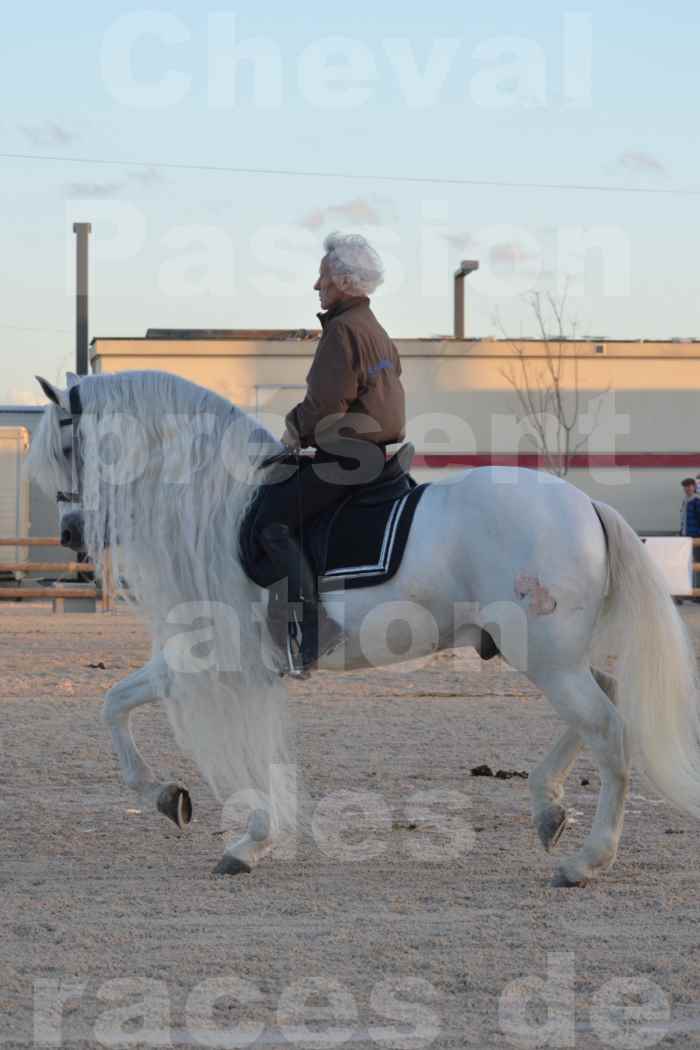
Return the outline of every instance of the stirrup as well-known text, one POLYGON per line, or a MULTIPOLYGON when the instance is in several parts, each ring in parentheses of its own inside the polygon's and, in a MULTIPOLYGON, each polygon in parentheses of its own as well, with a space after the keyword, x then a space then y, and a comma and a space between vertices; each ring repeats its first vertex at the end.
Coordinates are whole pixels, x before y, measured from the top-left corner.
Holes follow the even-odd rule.
POLYGON ((319 661, 325 656, 336 650, 345 641, 347 636, 344 630, 332 620, 336 629, 329 639, 325 639, 322 645, 318 632, 318 627, 315 632, 311 627, 307 625, 306 648, 305 644, 303 623, 299 621, 298 614, 294 610, 288 627, 286 653, 288 668, 283 674, 303 680, 309 677, 311 671, 317 669, 319 661), (312 644, 312 652, 308 651, 308 644, 312 644))
POLYGON ((288 669, 284 673, 292 678, 305 679, 309 677, 309 671, 304 667, 303 652, 303 634, 302 627, 295 610, 293 610, 288 625, 286 651, 288 669))

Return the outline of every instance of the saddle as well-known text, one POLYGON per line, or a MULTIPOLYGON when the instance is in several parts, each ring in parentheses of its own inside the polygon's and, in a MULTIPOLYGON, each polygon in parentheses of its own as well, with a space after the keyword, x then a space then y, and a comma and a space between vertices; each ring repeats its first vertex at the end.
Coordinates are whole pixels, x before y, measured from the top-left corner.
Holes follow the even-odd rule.
MULTIPOLYGON (((416 508, 428 484, 418 485, 409 473, 415 450, 413 444, 407 443, 388 460, 379 478, 360 489, 353 489, 340 503, 305 522, 300 538, 307 558, 317 580, 320 592, 380 585, 392 578, 400 566, 416 508)), ((255 503, 241 526, 240 549, 243 568, 248 576, 261 586, 268 586, 272 583, 255 532, 255 503)), ((282 456, 275 458, 275 462, 295 462, 282 456)))

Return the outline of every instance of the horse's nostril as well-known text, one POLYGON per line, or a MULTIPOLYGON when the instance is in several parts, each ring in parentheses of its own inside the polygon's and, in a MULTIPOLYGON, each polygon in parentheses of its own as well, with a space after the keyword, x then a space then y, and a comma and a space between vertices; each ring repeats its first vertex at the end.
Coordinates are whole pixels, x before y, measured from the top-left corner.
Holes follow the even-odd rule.
POLYGON ((61 535, 61 544, 64 546, 69 546, 71 542, 71 532, 67 529, 63 529, 61 535))

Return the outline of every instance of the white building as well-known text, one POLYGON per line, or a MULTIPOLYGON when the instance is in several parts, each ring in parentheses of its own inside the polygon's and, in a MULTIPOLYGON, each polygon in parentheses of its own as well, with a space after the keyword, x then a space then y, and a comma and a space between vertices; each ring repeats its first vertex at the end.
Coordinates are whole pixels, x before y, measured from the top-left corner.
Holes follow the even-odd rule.
MULTIPOLYGON (((682 478, 700 472, 700 444, 696 411, 700 400, 700 340, 658 342, 581 340, 548 345, 538 340, 524 340, 515 346, 506 340, 462 340, 450 339, 398 339, 407 396, 408 436, 418 448, 414 474, 420 481, 443 478, 452 471, 492 462, 544 467, 519 420, 523 413, 509 376, 522 388, 527 383, 536 391, 552 357, 560 359, 568 409, 573 405, 572 390, 578 389, 579 413, 568 479, 592 495, 617 507, 637 530, 645 534, 677 532, 682 478)), ((316 347, 318 332, 258 331, 203 332, 150 330, 144 339, 96 338, 91 344, 91 363, 95 373, 149 368, 170 371, 217 391, 253 414, 263 415, 272 430, 281 433, 284 414, 303 396, 306 375, 316 347)))

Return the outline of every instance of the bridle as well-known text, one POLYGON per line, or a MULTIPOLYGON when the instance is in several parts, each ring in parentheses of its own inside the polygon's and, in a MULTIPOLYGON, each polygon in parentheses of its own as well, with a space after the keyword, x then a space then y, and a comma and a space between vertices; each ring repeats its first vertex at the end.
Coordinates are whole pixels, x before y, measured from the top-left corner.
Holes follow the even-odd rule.
POLYGON ((76 383, 69 391, 70 416, 59 421, 59 427, 72 426, 72 465, 75 487, 74 491, 56 491, 56 503, 82 503, 82 494, 80 445, 78 431, 82 409, 78 386, 76 383))

